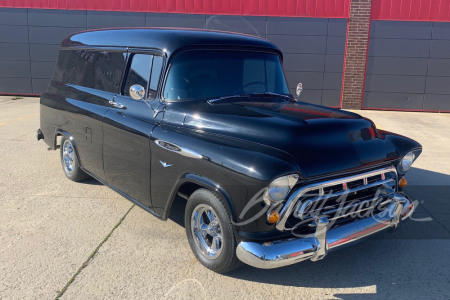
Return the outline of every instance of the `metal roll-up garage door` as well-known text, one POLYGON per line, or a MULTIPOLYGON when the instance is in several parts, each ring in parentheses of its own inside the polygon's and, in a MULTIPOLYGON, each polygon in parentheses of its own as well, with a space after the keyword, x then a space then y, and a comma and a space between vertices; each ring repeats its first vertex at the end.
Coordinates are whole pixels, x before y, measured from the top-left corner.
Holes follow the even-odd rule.
POLYGON ((450 111, 450 23, 436 22, 388 21, 372 21, 371 26, 364 98, 363 103, 363 108, 382 109, 392 109, 418 111, 450 111))

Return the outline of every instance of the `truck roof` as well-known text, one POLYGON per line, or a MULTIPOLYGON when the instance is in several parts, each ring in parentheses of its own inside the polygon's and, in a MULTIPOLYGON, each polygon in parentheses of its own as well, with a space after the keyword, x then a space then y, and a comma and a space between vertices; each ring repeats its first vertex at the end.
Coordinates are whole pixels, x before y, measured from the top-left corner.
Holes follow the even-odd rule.
POLYGON ((262 38, 244 34, 220 31, 195 29, 173 28, 106 28, 108 29, 89 30, 76 33, 69 36, 62 42, 61 47, 114 47, 146 48, 157 49, 165 52, 169 56, 180 49, 190 47, 218 47, 243 47, 249 49, 263 49, 276 52, 282 57, 281 51, 271 42, 262 38))

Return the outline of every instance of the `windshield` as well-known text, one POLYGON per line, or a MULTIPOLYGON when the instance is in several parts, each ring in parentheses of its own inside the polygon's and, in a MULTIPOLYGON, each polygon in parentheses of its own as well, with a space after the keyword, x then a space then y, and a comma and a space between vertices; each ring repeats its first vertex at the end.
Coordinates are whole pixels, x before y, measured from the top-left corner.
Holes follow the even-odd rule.
POLYGON ((272 93, 285 95, 289 95, 289 92, 278 55, 274 54, 243 51, 204 51, 186 51, 179 54, 175 57, 171 65, 167 78, 163 94, 164 98, 168 100, 186 100, 209 99, 228 96, 261 93, 272 93))

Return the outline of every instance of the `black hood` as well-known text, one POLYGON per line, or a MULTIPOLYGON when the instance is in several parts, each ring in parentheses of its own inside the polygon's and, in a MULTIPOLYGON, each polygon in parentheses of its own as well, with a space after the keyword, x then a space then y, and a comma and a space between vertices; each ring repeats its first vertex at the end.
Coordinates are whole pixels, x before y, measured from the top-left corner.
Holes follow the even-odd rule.
POLYGON ((398 154, 393 142, 378 134, 373 122, 356 114, 340 110, 299 102, 288 101, 282 102, 250 101, 248 102, 234 102, 211 104, 204 102, 188 102, 181 105, 175 105, 185 117, 183 119, 183 128, 197 129, 227 137, 243 140, 275 148, 288 154, 296 160, 304 177, 311 177, 373 165, 397 158, 398 154))

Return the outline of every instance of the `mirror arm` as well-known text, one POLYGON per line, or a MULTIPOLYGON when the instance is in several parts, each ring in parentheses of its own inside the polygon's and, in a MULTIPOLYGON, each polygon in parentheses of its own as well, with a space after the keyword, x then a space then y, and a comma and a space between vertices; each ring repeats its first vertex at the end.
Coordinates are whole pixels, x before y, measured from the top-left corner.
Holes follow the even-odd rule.
POLYGON ((141 99, 153 112, 153 118, 156 118, 159 113, 164 111, 164 109, 162 110, 155 110, 150 103, 148 103, 145 99, 141 97, 141 99))
POLYGON ((154 109, 150 103, 148 103, 145 99, 141 97, 141 99, 153 112, 153 117, 155 118, 159 112, 159 111, 154 109))
POLYGON ((145 98, 144 100, 143 94, 145 97, 145 89, 141 86, 137 84, 135 84, 130 87, 130 95, 133 99, 142 101, 151 109, 153 113, 153 117, 156 118, 156 117, 160 111, 154 109, 150 103, 149 104, 145 98))

